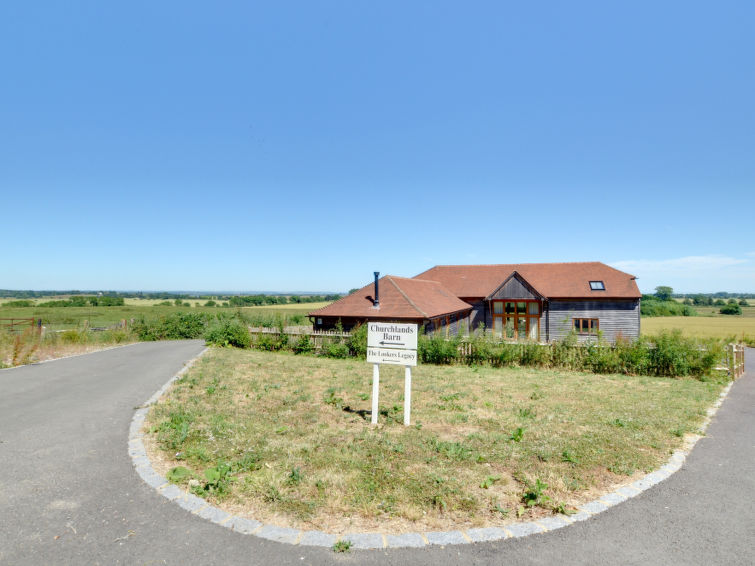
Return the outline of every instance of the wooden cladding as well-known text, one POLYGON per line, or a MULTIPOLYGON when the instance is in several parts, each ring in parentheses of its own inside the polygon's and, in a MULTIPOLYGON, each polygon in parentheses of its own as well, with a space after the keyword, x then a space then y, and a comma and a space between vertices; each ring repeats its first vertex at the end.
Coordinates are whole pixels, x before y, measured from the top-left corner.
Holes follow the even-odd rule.
POLYGON ((538 341, 540 337, 540 317, 542 310, 541 302, 537 300, 524 300, 514 301, 492 300, 491 306, 494 335, 511 340, 529 340, 538 341))

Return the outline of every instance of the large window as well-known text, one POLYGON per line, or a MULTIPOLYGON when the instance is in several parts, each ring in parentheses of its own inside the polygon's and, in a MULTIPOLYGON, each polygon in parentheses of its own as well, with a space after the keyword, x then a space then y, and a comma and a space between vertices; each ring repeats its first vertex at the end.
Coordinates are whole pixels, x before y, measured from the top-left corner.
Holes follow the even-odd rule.
POLYGON ((511 340, 539 340, 539 325, 541 309, 540 301, 513 301, 493 300, 492 305, 493 329, 494 335, 511 340))
POLYGON ((573 327, 575 331, 579 334, 590 335, 597 335, 599 328, 599 319, 575 318, 573 320, 573 327))

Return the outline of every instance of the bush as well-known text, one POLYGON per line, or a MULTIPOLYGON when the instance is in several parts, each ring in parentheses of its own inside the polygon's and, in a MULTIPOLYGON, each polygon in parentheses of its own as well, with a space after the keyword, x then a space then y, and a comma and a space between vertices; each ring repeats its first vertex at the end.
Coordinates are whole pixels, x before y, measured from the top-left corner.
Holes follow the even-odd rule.
POLYGON ((440 364, 450 364, 457 360, 458 352, 459 338, 447 339, 440 334, 428 335, 421 333, 418 337, 418 355, 421 361, 427 363, 440 364))
POLYGON ((146 341, 177 339, 192 339, 202 337, 205 333, 207 322, 207 317, 202 313, 187 313, 179 312, 154 320, 146 320, 142 318, 138 320, 133 324, 132 328, 141 341, 146 341))
POLYGON ((697 312, 692 307, 687 304, 682 304, 672 300, 661 301, 651 295, 643 295, 641 306, 641 315, 646 317, 667 316, 696 316, 697 312))
POLYGON ((62 343, 67 344, 79 344, 88 342, 88 334, 86 331, 70 330, 66 330, 60 334, 60 339, 62 343))
POLYGON ((314 350, 314 346, 311 341, 308 335, 305 334, 300 336, 298 340, 293 343, 292 348, 295 354, 305 354, 310 353, 314 350))
POLYGON ((348 345, 344 343, 338 342, 334 342, 323 345, 323 355, 330 358, 343 359, 349 357, 350 353, 348 345))
POLYGON ((251 345, 251 337, 248 328, 241 321, 234 319, 229 319, 220 321, 209 328, 205 335, 206 343, 221 346, 231 346, 239 348, 249 348, 251 345))
POLYGON ((351 333, 347 340, 348 347, 351 351, 352 355, 361 359, 366 359, 367 341, 368 328, 366 324, 362 324, 352 329, 351 333))
POLYGON ((522 365, 540 367, 550 365, 550 356, 549 347, 533 343, 526 343, 521 346, 519 363, 522 365))
POLYGON ((721 307, 719 311, 721 314, 728 315, 742 315, 742 310, 739 304, 735 303, 730 303, 721 307))

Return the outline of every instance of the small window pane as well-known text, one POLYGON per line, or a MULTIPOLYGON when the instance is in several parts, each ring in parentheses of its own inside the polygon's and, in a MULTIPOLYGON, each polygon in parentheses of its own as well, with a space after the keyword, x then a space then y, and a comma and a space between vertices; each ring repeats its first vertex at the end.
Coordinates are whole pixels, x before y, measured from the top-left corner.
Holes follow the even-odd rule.
POLYGON ((512 318, 507 318, 506 321, 506 333, 505 337, 511 339, 515 338, 514 325, 514 319, 512 318))
POLYGON ((502 332, 502 319, 499 317, 495 317, 494 320, 494 333, 498 336, 500 336, 502 332))
POLYGON ((517 320, 518 324, 517 325, 517 338, 524 340, 527 336, 527 319, 524 317, 519 317, 517 320))
POLYGON ((604 282, 602 281, 590 281, 590 286, 591 290, 605 290, 604 282))
POLYGON ((580 332, 581 330, 581 325, 580 327, 581 320, 579 319, 574 319, 574 329, 576 332, 580 332))
POLYGON ((530 318, 529 322, 530 326, 528 338, 533 341, 538 339, 538 332, 539 320, 530 318))
POLYGON ((528 313, 531 315, 535 315, 539 314, 539 304, 535 302, 531 302, 530 304, 529 302, 528 313))
POLYGON ((596 334, 598 329, 598 320, 596 319, 591 319, 590 322, 590 333, 592 334, 596 334))
POLYGON ((515 312, 515 303, 511 302, 506 302, 506 314, 514 314, 515 312))
POLYGON ((526 314, 526 303, 522 302, 518 302, 520 303, 517 303, 517 308, 518 314, 526 314))
POLYGON ((497 301, 493 303, 494 309, 494 314, 503 314, 503 302, 497 301))

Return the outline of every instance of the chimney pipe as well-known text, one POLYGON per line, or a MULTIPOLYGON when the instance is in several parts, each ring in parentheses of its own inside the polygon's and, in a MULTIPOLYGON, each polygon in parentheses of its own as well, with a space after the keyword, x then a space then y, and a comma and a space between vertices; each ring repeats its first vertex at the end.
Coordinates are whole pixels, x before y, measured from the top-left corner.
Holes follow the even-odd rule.
POLYGON ((374 272, 374 308, 379 308, 379 272, 374 272))

